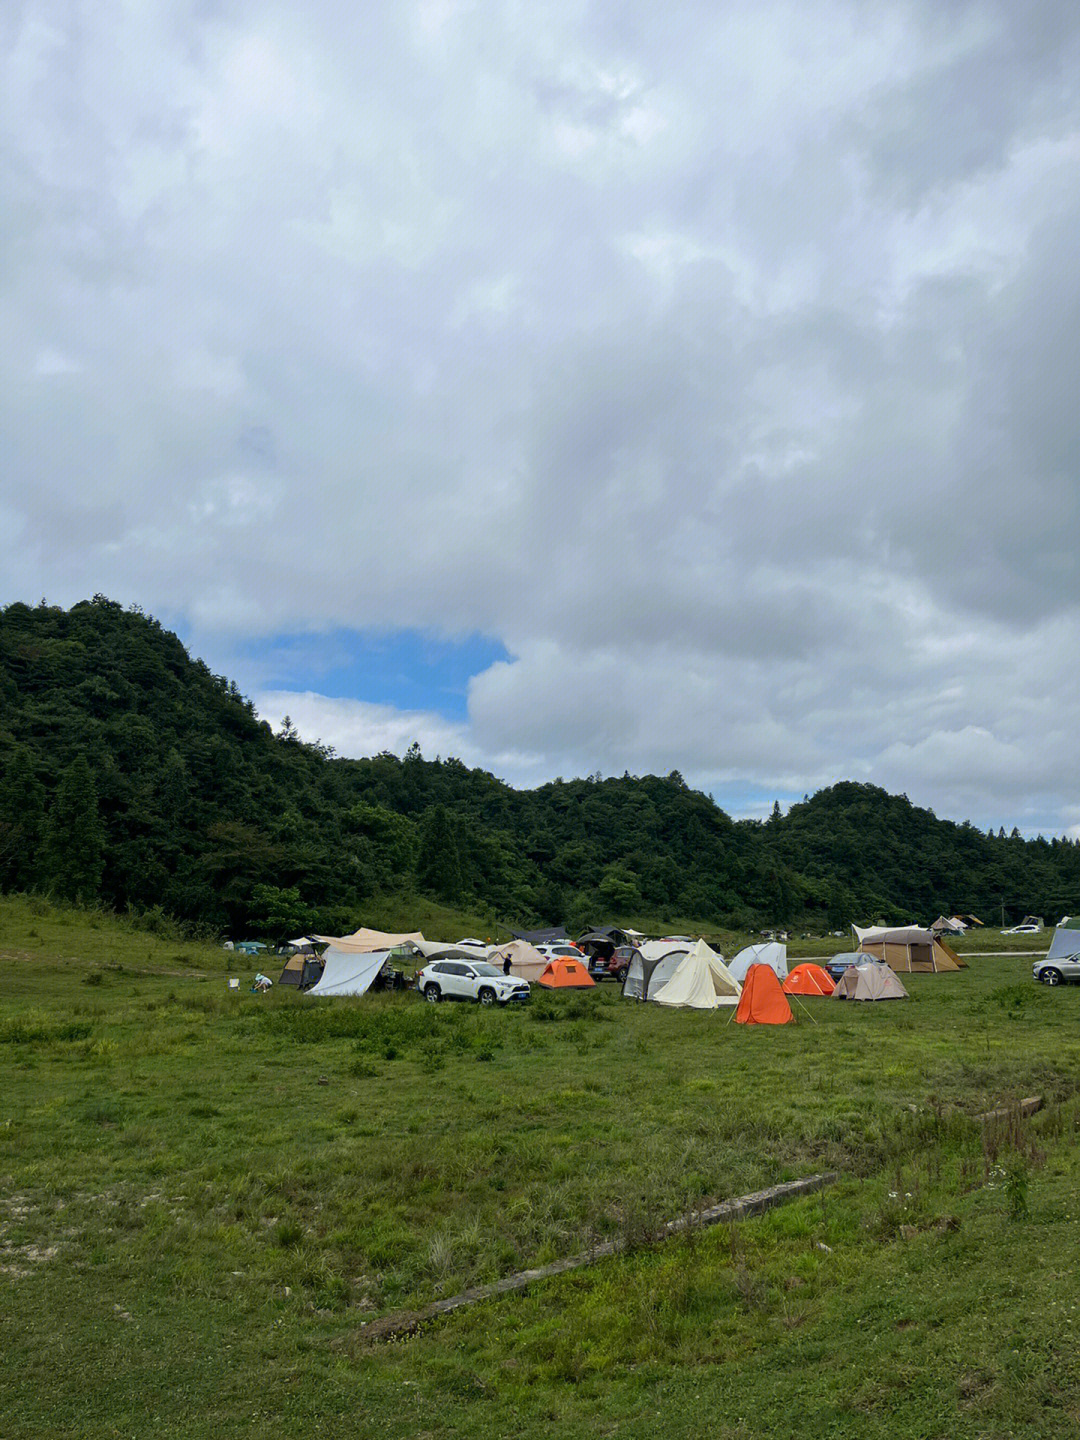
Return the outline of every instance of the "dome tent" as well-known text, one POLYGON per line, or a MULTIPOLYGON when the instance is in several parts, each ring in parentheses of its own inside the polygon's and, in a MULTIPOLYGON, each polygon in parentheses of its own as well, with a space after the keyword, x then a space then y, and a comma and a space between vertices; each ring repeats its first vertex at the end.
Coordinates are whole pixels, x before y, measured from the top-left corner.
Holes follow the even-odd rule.
POLYGON ((832 998, 868 1001, 908 998, 908 992, 893 970, 885 963, 873 963, 849 968, 836 983, 832 998))
POLYGON ((737 981, 743 983, 751 964, 763 964, 769 966, 781 981, 788 975, 786 943, 771 941, 747 946, 737 954, 727 967, 737 981))
POLYGON ((782 988, 785 994, 805 996, 828 996, 832 994, 835 984, 826 970, 816 964, 804 963, 795 967, 783 982, 782 988))
POLYGON ((631 958, 622 990, 623 997, 641 1000, 655 1000, 660 990, 673 975, 689 951, 689 946, 682 945, 650 956, 640 950, 631 958))

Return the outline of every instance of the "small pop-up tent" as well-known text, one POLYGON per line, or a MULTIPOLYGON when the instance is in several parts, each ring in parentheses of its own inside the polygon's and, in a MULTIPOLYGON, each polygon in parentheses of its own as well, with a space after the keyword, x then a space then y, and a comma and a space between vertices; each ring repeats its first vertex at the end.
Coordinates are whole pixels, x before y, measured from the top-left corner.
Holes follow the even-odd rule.
POLYGON ((536 983, 545 988, 595 988, 595 982, 582 961, 560 956, 552 958, 538 977, 536 983))
POLYGON ((826 970, 816 964, 804 963, 795 967, 783 982, 782 988, 785 994, 805 996, 828 996, 833 993, 834 983, 826 970))
POLYGON ((642 948, 630 960, 622 991, 623 997, 641 1000, 654 1000, 659 991, 673 975, 682 961, 689 952, 687 946, 681 946, 647 956, 642 948))
POLYGON ((788 975, 786 943, 774 941, 749 945, 737 954, 728 966, 729 971, 740 983, 744 981, 751 965, 764 964, 770 967, 781 981, 788 975))
POLYGON ((699 940, 693 948, 683 957, 669 979, 657 988, 654 983, 650 988, 650 998, 663 1005, 701 1009, 711 1009, 739 1003, 740 987, 721 958, 703 940, 699 940))
POLYGON ((738 1024, 784 1024, 793 1022, 794 1018, 788 1001, 781 988, 780 981, 771 967, 765 964, 753 964, 748 970, 737 1009, 734 1018, 738 1024))
POLYGON ((537 981, 548 964, 548 957, 543 955, 527 941, 514 940, 493 949, 489 957, 490 962, 502 970, 507 957, 510 961, 509 974, 518 978, 533 982, 537 981))
POLYGON ((303 990, 311 988, 323 975, 323 961, 313 953, 309 951, 293 953, 286 961, 278 983, 287 986, 293 986, 303 990))
POLYGON ((860 952, 883 961, 896 971, 938 973, 966 968, 966 964, 931 930, 916 926, 892 927, 865 927, 853 926, 860 952))
POLYGON ((894 971, 883 962, 850 967, 837 982, 831 998, 843 1000, 847 999, 869 1001, 908 998, 908 993, 894 971))

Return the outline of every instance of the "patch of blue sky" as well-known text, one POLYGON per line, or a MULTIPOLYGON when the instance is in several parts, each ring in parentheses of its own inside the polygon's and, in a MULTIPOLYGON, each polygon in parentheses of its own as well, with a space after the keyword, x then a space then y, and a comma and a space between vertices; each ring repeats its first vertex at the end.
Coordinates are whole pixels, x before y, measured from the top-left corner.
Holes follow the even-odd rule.
POLYGON ((338 629, 324 633, 286 633, 246 641, 236 652, 238 679, 245 690, 313 691, 332 698, 344 698, 391 706, 400 710, 433 712, 450 721, 466 719, 468 681, 497 661, 511 658, 501 643, 478 633, 454 641, 411 629, 389 633, 338 629))
POLYGON ((710 793, 716 804, 734 819, 755 819, 766 820, 771 813, 774 802, 779 801, 782 812, 786 813, 791 805, 803 799, 803 792, 790 792, 764 789, 751 783, 741 782, 732 782, 711 787, 710 793))

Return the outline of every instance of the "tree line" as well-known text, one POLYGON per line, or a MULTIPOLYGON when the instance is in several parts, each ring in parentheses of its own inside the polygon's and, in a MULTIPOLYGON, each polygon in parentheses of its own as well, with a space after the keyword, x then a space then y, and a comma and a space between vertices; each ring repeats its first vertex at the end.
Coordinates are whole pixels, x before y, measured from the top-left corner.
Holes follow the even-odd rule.
POLYGON ((425 758, 418 749, 351 760, 301 740, 290 723, 275 734, 232 681, 213 673, 153 618, 98 596, 65 609, 16 603, 0 610, 0 887, 143 911, 155 909, 217 930, 279 935, 315 927, 331 933, 353 928, 378 897, 414 892, 522 924, 678 919, 747 930, 774 923, 840 930, 853 920, 931 919, 941 910, 971 910, 989 920, 1080 909, 1080 847, 1066 838, 1034 839, 955 824, 871 785, 843 781, 762 822, 734 820, 678 774, 559 780, 521 792, 455 758, 425 758))

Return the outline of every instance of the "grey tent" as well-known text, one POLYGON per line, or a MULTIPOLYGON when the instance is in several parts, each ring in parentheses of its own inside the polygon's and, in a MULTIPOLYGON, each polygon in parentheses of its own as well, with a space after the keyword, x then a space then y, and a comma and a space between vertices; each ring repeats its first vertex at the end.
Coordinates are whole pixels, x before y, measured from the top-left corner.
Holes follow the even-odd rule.
POLYGON ((1061 924, 1056 927, 1046 958, 1051 960, 1067 958, 1080 952, 1080 925, 1080 917, 1072 917, 1066 916, 1061 924))
POLYGON ((516 939, 526 941, 534 945, 562 941, 568 941, 569 937, 564 926, 554 927, 526 932, 511 931, 511 935, 516 939))
POLYGON ((644 1000, 653 999, 662 986, 673 976, 679 965, 689 952, 689 945, 668 951, 660 956, 646 958, 639 949, 631 958, 622 990, 623 997, 644 1000))
POLYGON ((322 959, 311 952, 296 952, 286 960, 278 983, 287 986, 293 986, 303 990, 309 989, 321 979, 324 967, 322 959))

